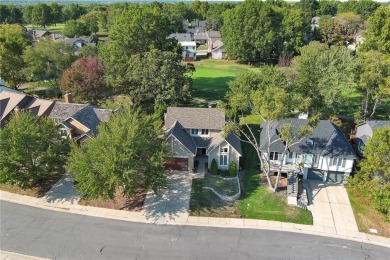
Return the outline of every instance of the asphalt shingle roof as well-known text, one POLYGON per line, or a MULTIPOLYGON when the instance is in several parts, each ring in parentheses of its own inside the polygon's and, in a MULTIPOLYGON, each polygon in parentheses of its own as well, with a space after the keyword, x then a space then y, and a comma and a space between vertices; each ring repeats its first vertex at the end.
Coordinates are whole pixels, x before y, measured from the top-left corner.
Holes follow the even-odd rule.
MULTIPOLYGON (((289 152, 319 154, 323 156, 340 157, 356 159, 357 157, 350 144, 340 129, 328 120, 320 120, 313 133, 310 135, 304 138, 298 143, 290 147, 289 152), (307 142, 310 138, 313 143, 307 142)), ((270 129, 271 143, 279 138, 278 131, 282 125, 288 124, 292 124, 294 132, 298 131, 299 127, 308 123, 308 119, 299 119, 292 118, 286 119, 271 124, 270 129)), ((267 151, 267 146, 266 123, 261 124, 260 146, 262 151, 267 151)), ((270 151, 279 152, 283 152, 285 147, 282 141, 279 140, 271 144, 270 151)))
POLYGON ((390 126, 390 121, 378 120, 371 120, 366 122, 373 130, 379 128, 383 128, 387 126, 390 126))
POLYGON ((166 135, 168 138, 171 134, 173 136, 181 143, 194 155, 196 155, 197 149, 197 147, 194 141, 190 135, 185 131, 180 123, 176 121, 168 131, 167 131, 166 135))
POLYGON ((225 116, 224 112, 218 109, 214 108, 202 108, 180 107, 168 107, 167 112, 165 115, 165 124, 164 128, 168 129, 172 126, 175 121, 177 121, 186 129, 207 129, 222 130, 225 123, 225 116))

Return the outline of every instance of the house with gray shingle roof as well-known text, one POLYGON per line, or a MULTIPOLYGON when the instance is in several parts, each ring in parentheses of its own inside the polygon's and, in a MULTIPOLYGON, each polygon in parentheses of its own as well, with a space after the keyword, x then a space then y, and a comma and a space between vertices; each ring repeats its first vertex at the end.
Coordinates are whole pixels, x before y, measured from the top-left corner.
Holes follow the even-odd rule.
POLYGON ((375 130, 381 128, 390 127, 390 121, 380 120, 370 120, 357 125, 356 124, 354 142, 357 146, 359 155, 363 156, 363 149, 367 142, 369 138, 373 136, 375 130))
POLYGON ((80 142, 98 134, 98 125, 103 122, 108 122, 114 111, 110 109, 103 109, 93 105, 87 104, 79 104, 63 102, 56 102, 49 116, 51 119, 60 125, 60 131, 63 136, 74 140, 80 142))
POLYGON ((226 170, 233 161, 237 166, 239 170, 239 159, 242 155, 241 144, 240 140, 234 133, 230 133, 225 138, 223 128, 225 124, 225 113, 219 109, 213 108, 170 107, 168 107, 167 111, 164 115, 164 128, 169 145, 173 160, 168 166, 169 169, 184 170, 193 170, 195 160, 203 160, 207 161, 209 168, 213 160, 217 161, 218 168, 222 170, 226 170))
POLYGON ((271 165, 280 165, 280 161, 282 157, 282 172, 288 172, 302 169, 304 178, 321 180, 329 182, 344 182, 345 178, 350 175, 355 161, 357 157, 349 142, 338 127, 328 120, 320 120, 314 129, 313 133, 300 140, 296 140, 297 143, 291 146, 287 151, 284 158, 282 156, 285 149, 285 144, 280 138, 279 132, 282 126, 288 124, 292 125, 293 131, 297 132, 301 126, 308 124, 308 119, 303 119, 289 118, 271 124, 269 129, 270 142, 268 155, 268 140, 266 128, 266 123, 261 124, 260 145, 260 149, 264 157, 269 158, 271 165))

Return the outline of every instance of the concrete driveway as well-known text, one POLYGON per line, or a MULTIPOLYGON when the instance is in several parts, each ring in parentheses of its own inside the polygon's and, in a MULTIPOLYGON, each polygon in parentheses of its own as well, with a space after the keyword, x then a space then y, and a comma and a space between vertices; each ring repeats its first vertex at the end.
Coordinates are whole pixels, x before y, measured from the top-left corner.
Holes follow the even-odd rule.
POLYGON ((191 193, 192 179, 193 175, 186 171, 171 171, 169 174, 169 186, 167 189, 161 190, 156 194, 152 191, 148 192, 144 202, 143 210, 146 218, 153 220, 154 223, 159 224, 166 224, 169 222, 185 222, 188 217, 188 212, 191 193))
POLYGON ((345 187, 340 184, 332 185, 334 184, 323 184, 322 181, 312 180, 305 180, 304 184, 307 188, 309 200, 309 209, 312 213, 313 217, 313 224, 315 229, 321 232, 334 233, 342 235, 357 236, 359 231, 357 225, 353 212, 345 187))

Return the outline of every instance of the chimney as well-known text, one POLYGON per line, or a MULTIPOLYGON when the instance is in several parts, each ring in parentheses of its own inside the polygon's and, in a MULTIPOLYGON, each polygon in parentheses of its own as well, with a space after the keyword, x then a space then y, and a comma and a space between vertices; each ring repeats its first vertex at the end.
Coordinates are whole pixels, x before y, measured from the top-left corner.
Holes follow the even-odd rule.
POLYGON ((64 95, 64 101, 67 103, 73 103, 73 98, 71 93, 68 93, 64 95))

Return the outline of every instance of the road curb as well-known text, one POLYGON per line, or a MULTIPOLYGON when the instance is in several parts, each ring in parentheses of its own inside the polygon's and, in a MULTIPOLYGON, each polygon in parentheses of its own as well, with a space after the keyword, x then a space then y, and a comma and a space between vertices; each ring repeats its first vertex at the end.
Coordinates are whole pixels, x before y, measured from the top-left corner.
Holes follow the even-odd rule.
MULTIPOLYGON (((176 220, 167 220, 166 225, 196 226, 205 227, 228 228, 240 228, 266 230, 281 231, 329 237, 360 242, 390 248, 390 239, 388 238, 372 235, 361 232, 351 232, 347 235, 334 233, 332 229, 324 227, 316 227, 312 225, 306 225, 273 221, 250 219, 200 217, 184 215, 176 220)), ((68 203, 51 203, 47 202, 42 199, 3 191, 0 191, 0 201, 4 201, 59 212, 76 214, 95 217, 150 224, 155 223, 155 219, 146 217, 144 212, 133 212, 94 207, 68 203)), ((348 233, 348 230, 343 231, 348 233)))

